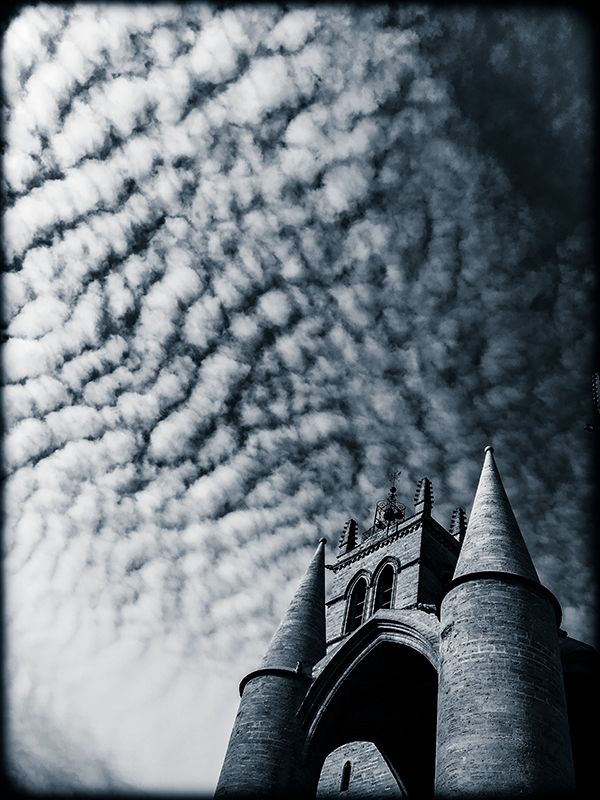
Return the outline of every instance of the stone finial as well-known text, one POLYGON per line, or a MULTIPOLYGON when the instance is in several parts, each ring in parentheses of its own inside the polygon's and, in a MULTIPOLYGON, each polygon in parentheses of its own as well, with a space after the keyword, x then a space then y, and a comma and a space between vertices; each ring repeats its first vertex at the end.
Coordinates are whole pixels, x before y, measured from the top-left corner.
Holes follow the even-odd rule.
POLYGON ((414 500, 415 513, 419 513, 423 511, 430 513, 434 502, 433 488, 430 480, 426 476, 418 482, 414 500))
POLYGON ((338 548, 339 552, 338 557, 345 554, 356 547, 358 543, 358 530, 357 523, 354 519, 350 519, 346 524, 339 542, 338 548))
POLYGON ((462 545, 464 539, 467 527, 466 513, 460 506, 453 511, 450 532, 462 545))

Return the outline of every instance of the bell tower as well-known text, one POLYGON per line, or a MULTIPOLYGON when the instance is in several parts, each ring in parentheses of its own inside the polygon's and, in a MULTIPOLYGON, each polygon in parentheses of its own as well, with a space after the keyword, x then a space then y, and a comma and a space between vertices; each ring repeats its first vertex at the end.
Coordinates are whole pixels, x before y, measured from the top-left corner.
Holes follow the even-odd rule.
POLYGON ((326 566, 334 575, 331 590, 331 598, 327 603, 327 643, 328 649, 341 642, 378 610, 398 610, 419 609, 433 614, 438 596, 445 584, 452 578, 465 528, 465 515, 462 509, 455 509, 450 533, 431 516, 434 500, 432 483, 426 476, 419 481, 414 498, 414 513, 407 516, 405 505, 398 501, 394 475, 388 497, 377 503, 372 526, 360 534, 354 518, 347 522, 339 542, 336 564, 326 566))

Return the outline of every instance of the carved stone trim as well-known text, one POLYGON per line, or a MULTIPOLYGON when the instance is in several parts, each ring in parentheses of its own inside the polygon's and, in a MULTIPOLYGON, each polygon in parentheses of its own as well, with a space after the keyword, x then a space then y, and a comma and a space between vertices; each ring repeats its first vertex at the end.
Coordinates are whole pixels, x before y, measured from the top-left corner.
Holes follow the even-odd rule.
POLYGON ((304 672, 300 661, 298 666, 295 670, 288 667, 268 667, 255 670, 244 677, 240 683, 239 688, 240 698, 247 683, 255 678, 266 675, 272 675, 286 677, 291 677, 297 679, 304 679, 310 682, 313 678, 304 672))
POLYGON ((562 620, 562 610, 560 604, 552 592, 540 583, 524 576, 500 571, 481 571, 463 575, 453 579, 443 588, 437 600, 438 616, 441 608, 442 601, 449 592, 457 586, 470 581, 479 580, 496 580, 506 582, 519 584, 526 587, 549 600, 554 612, 558 626, 559 628, 562 620))
POLYGON ((405 528, 396 531, 387 537, 376 542, 355 553, 354 555, 335 565, 325 565, 326 568, 336 572, 354 563, 381 548, 390 544, 398 539, 416 531, 423 525, 420 520, 405 528))

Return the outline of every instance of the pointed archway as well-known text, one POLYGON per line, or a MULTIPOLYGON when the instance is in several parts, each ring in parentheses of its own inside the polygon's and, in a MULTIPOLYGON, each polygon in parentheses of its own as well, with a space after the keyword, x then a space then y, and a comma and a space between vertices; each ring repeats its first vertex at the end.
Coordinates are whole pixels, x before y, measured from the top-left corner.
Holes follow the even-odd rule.
POLYGON ((315 792, 323 770, 328 768, 326 757, 343 745, 362 742, 372 743, 378 749, 402 792, 406 792, 411 799, 432 797, 434 784, 437 698, 437 648, 435 641, 437 619, 423 612, 409 611, 404 613, 381 611, 343 643, 330 657, 312 686, 299 714, 306 732, 304 759, 308 783, 315 792))

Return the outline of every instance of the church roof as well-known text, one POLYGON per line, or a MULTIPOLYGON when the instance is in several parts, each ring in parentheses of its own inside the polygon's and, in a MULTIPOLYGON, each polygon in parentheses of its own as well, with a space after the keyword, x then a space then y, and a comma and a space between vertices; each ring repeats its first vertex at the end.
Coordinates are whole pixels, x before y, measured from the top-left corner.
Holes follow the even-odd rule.
POLYGON ((470 574, 485 571, 503 572, 531 579, 539 583, 539 579, 505 491, 493 455, 493 447, 487 447, 485 451, 485 459, 464 540, 454 574, 454 579, 470 574))
POLYGON ((321 539, 314 556, 281 622, 278 627, 262 660, 259 668, 284 667, 295 669, 300 661, 304 670, 310 670, 326 653, 325 610, 325 539, 321 539))

